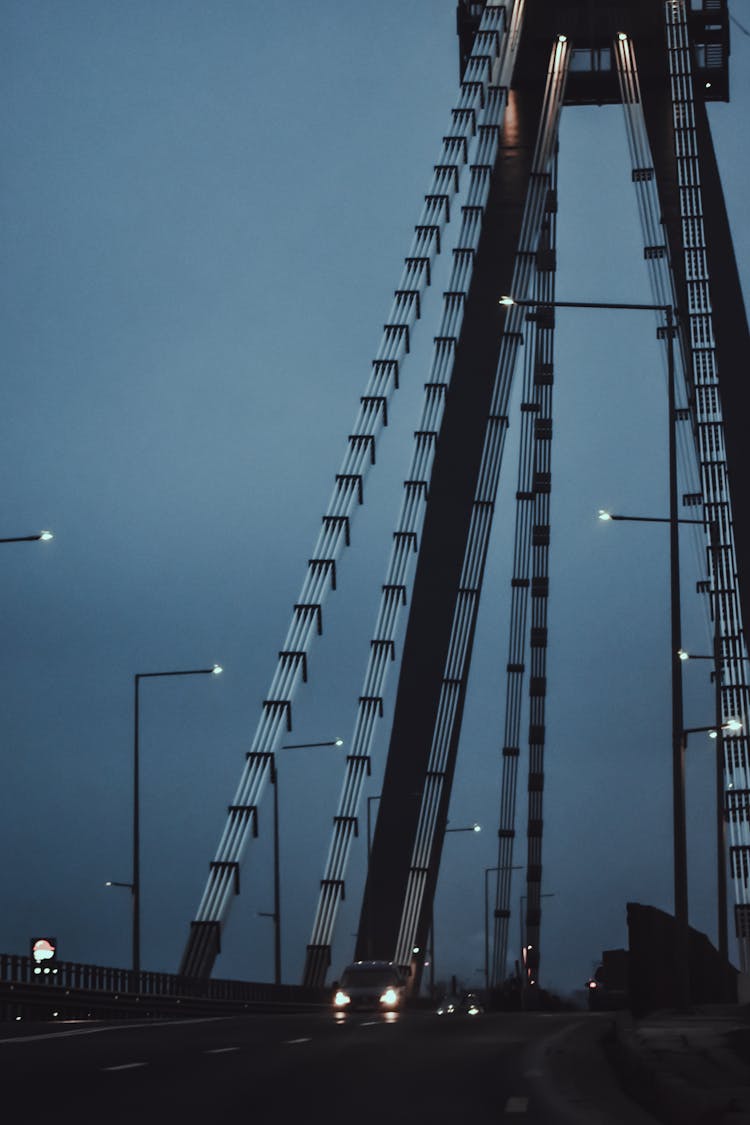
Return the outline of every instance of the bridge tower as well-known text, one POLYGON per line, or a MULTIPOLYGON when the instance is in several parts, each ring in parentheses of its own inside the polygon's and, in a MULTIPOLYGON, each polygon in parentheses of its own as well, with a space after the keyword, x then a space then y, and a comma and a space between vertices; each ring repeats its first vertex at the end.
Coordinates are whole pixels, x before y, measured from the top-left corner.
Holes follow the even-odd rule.
MULTIPOLYGON (((701 483, 685 500, 706 528, 706 592, 721 635, 721 712, 745 725, 723 739, 736 929, 744 969, 750 968, 750 775, 748 771, 746 657, 741 611, 750 612, 750 587, 736 560, 750 558, 750 516, 745 495, 730 493, 730 479, 743 479, 743 380, 750 358, 750 339, 705 103, 729 98, 727 0, 459 0, 460 86, 347 447, 252 744, 185 951, 180 972, 209 975, 277 746, 291 725, 293 692, 307 676, 307 654, 350 538, 352 521, 399 376, 436 255, 450 247, 452 267, 385 580, 306 960, 305 984, 323 984, 364 785, 401 617, 407 615, 388 756, 360 918, 356 956, 394 959, 421 976, 455 766, 477 614, 505 439, 509 399, 521 342, 525 344, 515 550, 499 819, 492 980, 499 984, 505 971, 518 773, 523 748, 528 760, 527 941, 538 951, 541 907, 547 623, 553 418, 555 287, 556 173, 559 116, 564 105, 623 103, 654 304, 670 310, 656 325, 666 355, 677 352, 677 410, 701 483), (531 705, 528 738, 521 739, 520 720, 525 692, 531 705), (505 294, 525 303, 500 304, 505 294)), ((527 966, 530 981, 537 975, 536 953, 527 966)))

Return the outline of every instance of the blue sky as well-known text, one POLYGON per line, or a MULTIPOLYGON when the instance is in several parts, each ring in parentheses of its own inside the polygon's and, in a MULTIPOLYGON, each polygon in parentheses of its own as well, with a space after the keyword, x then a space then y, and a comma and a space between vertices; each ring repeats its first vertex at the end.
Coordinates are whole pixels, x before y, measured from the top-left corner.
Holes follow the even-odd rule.
MULTIPOLYGON (((0 949, 23 952, 32 934, 55 934, 65 959, 127 965, 130 957, 128 896, 103 882, 130 879, 133 673, 224 664, 222 678, 151 681, 142 687, 143 963, 175 971, 297 594, 458 85, 454 0, 388 0, 376 5, 115 0, 6 0, 0 9, 3 253, 2 536, 53 528, 53 542, 3 547, 2 733, 4 744, 0 949)), ((666 507, 666 396, 651 325, 604 313, 584 323, 560 317, 556 389, 544 892, 543 977, 552 987, 578 988, 602 950, 626 944, 625 901, 671 907, 667 532, 646 526, 598 524, 597 508, 660 514, 666 507)), ((513 421, 509 438, 450 817, 453 825, 479 821, 486 830, 448 838, 436 905, 437 969, 478 983, 483 956, 483 869, 495 863, 515 471, 513 421)), ((296 713, 294 742, 349 738, 419 406, 441 286, 438 274, 328 615, 296 713)), ((560 131, 559 298, 649 301, 620 109, 566 109, 560 131)), ((343 770, 342 750, 290 751, 281 762, 284 978, 299 980, 343 770)), ((268 979, 272 969, 271 899, 270 798, 227 927, 216 976, 268 979)), ((750 235, 744 204, 748 157, 735 143, 747 128, 750 39, 733 27, 732 103, 710 108, 743 282, 747 293, 750 235)), ((689 777, 691 922, 713 935, 712 769, 709 752, 691 742, 689 777)), ((352 952, 364 847, 353 860, 333 956, 337 968, 352 952)), ((688 593, 700 574, 685 539, 685 636, 697 651, 708 643, 703 610, 688 593)), ((687 721, 710 722, 711 696, 703 668, 686 671, 687 721)), ((370 794, 377 794, 387 734, 385 722, 370 794)), ((737 19, 750 26, 748 2, 733 6, 737 19)))

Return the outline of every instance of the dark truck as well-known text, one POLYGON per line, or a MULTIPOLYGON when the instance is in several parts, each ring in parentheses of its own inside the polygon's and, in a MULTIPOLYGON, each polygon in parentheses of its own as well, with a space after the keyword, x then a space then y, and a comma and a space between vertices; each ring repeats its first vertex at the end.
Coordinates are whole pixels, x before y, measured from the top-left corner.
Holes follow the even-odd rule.
POLYGON ((629 1006, 628 979, 628 969, 629 953, 627 949, 603 950, 602 960, 591 979, 587 983, 588 1008, 593 1011, 623 1009, 629 1006))

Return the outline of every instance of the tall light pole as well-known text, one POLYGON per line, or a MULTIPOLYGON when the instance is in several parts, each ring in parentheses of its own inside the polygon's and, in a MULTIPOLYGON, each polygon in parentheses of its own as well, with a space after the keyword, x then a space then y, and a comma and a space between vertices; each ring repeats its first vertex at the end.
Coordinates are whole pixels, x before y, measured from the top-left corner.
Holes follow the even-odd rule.
MULTIPOLYGON (((274 923, 274 983, 279 986, 282 981, 281 944, 280 862, 279 809, 278 776, 278 769, 274 754, 271 761, 271 772, 270 777, 273 788, 273 870, 274 908, 272 912, 258 912, 259 916, 272 918, 274 923)), ((286 750, 327 747, 339 747, 343 745, 343 739, 337 739, 318 742, 285 745, 280 748, 286 750)))
MULTIPOLYGON (((716 779, 717 912, 717 944, 720 955, 724 960, 728 960, 727 908, 726 885, 726 838, 724 808, 724 731, 739 731, 743 729, 741 722, 735 718, 722 723, 720 694, 717 704, 716 724, 712 727, 702 727, 686 728, 683 732, 683 743, 686 751, 689 734, 706 733, 717 742, 715 761, 716 779)), ((719 680, 718 665, 714 677, 719 680)))
POLYGON ((670 305, 638 303, 515 300, 511 297, 501 297, 500 305, 535 308, 528 318, 538 320, 551 317, 553 308, 622 310, 657 312, 665 317, 664 333, 667 339, 668 387, 668 410, 669 516, 670 534, 670 584, 672 739, 673 837, 676 1003, 679 1008, 685 1009, 690 1001, 688 942, 687 842, 685 803, 685 758, 683 730, 683 696, 680 651, 681 620, 678 524, 679 520, 676 439, 675 376, 674 340, 676 332, 676 310, 670 305))
MULTIPOLYGON (((430 928, 430 984, 430 995, 434 996, 435 962, 435 937, 434 914, 434 898, 431 905, 430 928)), ((452 828, 446 827, 443 833, 456 832, 468 832, 477 833, 481 832, 481 826, 476 822, 470 825, 452 828)))
POLYGON ((209 668, 141 673, 134 674, 134 741, 133 764, 133 873, 132 886, 133 904, 132 937, 132 966, 134 972, 140 972, 140 825, 139 734, 139 704, 140 682, 143 679, 199 675, 219 675, 223 670, 220 665, 215 664, 209 668))
MULTIPOLYGON (((678 912, 676 903, 675 913, 676 939, 675 958, 678 1007, 687 1007, 690 1001, 688 894, 686 836, 685 760, 688 733, 712 730, 717 741, 716 762, 716 797, 718 949, 723 958, 728 959, 728 943, 726 913, 726 848, 723 793, 724 789, 724 766, 723 729, 736 729, 722 722, 721 676, 722 672, 719 581, 719 535, 717 522, 682 518, 622 515, 600 510, 597 517, 603 521, 620 521, 670 524, 670 539, 674 536, 680 524, 690 524, 709 528, 711 550, 714 561, 713 650, 714 671, 715 691, 714 696, 715 728, 685 728, 681 726, 677 733, 679 746, 678 762, 679 777, 673 776, 675 802, 681 816, 675 816, 675 837, 681 831, 681 878, 684 909, 678 912)), ((676 662, 679 668, 690 656, 681 646, 680 635, 675 636, 673 613, 672 618, 672 645, 677 644, 676 662)), ((681 698, 679 717, 683 722, 681 698)), ((676 863, 679 852, 675 846, 676 863)), ((676 718, 673 709, 673 725, 676 718)), ((676 871, 675 886, 678 880, 676 871)), ((674 432, 673 424, 670 433, 674 432)))

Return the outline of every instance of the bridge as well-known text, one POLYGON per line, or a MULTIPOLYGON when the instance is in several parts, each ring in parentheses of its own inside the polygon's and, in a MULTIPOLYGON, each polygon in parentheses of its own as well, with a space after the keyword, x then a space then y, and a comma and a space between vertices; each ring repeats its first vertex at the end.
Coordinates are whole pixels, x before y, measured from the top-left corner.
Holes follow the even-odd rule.
MULTIPOLYGON (((25 113, 7 139, 19 207, 13 397, 19 425, 5 455, 14 495, 5 547, 10 626, 5 662, 9 737, 5 949, 26 953, 31 936, 54 936, 66 963, 121 966, 120 992, 141 996, 141 970, 194 982, 265 981, 319 999, 353 956, 391 958, 407 969, 415 998, 458 972, 468 987, 581 988, 601 950, 625 944, 625 902, 642 901, 674 913, 675 1002, 689 1003, 688 924, 709 934, 722 956, 747 971, 746 578, 743 363, 749 348, 740 280, 746 259, 736 145, 748 93, 729 65, 730 13, 725 3, 554 4, 458 4, 458 51, 452 11, 366 13, 323 30, 313 12, 234 26, 191 12, 180 45, 148 21, 87 26, 83 11, 35 18, 14 8, 9 28, 19 62, 9 79, 25 113), (33 41, 63 44, 41 71, 51 126, 35 100, 30 61, 33 41), (55 530, 50 542, 24 541, 30 518, 55 530), (49 214, 53 239, 43 237, 38 214, 49 214)), ((739 24, 732 49, 748 50, 739 24)))

